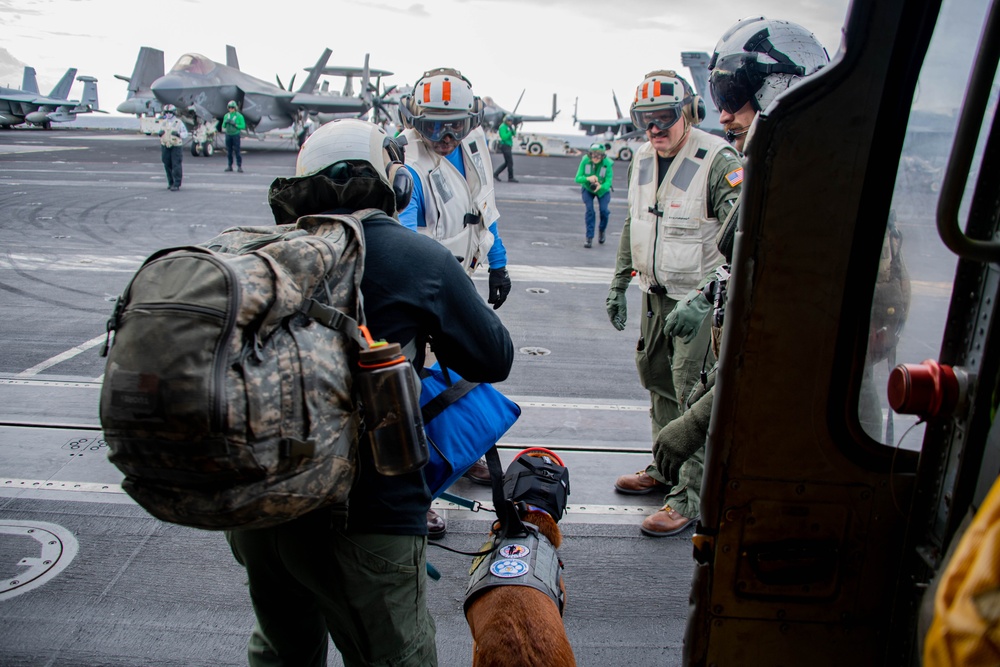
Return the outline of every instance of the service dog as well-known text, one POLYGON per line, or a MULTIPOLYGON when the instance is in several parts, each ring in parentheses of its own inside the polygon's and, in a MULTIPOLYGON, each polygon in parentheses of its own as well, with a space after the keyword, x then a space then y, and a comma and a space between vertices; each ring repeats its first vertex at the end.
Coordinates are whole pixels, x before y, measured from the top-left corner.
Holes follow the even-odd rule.
MULTIPOLYGON (((556 552, 562 542, 562 535, 557 523, 564 511, 569 488, 568 471, 557 456, 548 450, 533 448, 519 453, 504 475, 504 497, 511 500, 517 508, 521 526, 514 525, 491 554, 480 556, 473 563, 465 604, 466 617, 473 637, 473 667, 569 667, 577 664, 562 621, 562 610, 565 603, 565 588, 562 576, 562 564, 556 552)), ((496 522, 487 545, 496 545, 501 525, 496 522)))

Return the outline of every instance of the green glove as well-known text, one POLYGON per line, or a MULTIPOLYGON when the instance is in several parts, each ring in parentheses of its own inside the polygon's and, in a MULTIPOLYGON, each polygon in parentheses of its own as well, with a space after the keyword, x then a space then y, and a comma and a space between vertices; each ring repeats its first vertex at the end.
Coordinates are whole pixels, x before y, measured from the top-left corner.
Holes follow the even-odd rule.
POLYGON ((698 333, 712 305, 700 290, 692 290, 682 299, 666 317, 663 330, 665 336, 671 336, 680 337, 684 343, 690 343, 698 333))
POLYGON ((606 300, 606 307, 609 318, 613 326, 620 331, 625 328, 627 316, 627 301, 625 293, 623 290, 612 288, 606 300))

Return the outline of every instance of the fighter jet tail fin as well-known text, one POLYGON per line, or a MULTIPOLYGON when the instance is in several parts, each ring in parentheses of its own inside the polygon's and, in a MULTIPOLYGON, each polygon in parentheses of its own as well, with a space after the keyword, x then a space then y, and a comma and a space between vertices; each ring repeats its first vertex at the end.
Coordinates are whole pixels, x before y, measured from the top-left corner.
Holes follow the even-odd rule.
POLYGON ((614 91, 612 91, 613 97, 613 102, 615 107, 616 113, 617 118, 620 120, 624 118, 622 113, 620 107, 617 97, 614 91))
POLYGON ((26 66, 24 68, 21 90, 39 95, 39 90, 37 82, 35 68, 26 66))
POLYGON ((67 100, 77 72, 76 68, 69 68, 48 96, 55 99, 67 100))
POLYGON ((140 51, 130 78, 118 77, 129 81, 128 89, 130 96, 141 91, 149 91, 152 82, 164 75, 164 52, 154 48, 143 46, 140 51))
POLYGON ((553 95, 552 108, 552 112, 551 119, 554 120, 559 113, 557 106, 557 95, 555 92, 553 95))
POLYGON ((703 99, 710 98, 708 88, 709 73, 708 66, 710 59, 709 55, 704 52, 681 52, 682 65, 689 68, 697 94, 703 99))
POLYGON ((239 70, 240 68, 236 51, 235 47, 227 44, 226 49, 226 62, 227 66, 234 69, 239 70))
POLYGON ((90 76, 79 76, 77 80, 83 82, 84 86, 83 94, 79 106, 87 108, 94 111, 100 111, 99 106, 97 86, 97 78, 90 76))
MULTIPOLYGON (((298 92, 309 94, 314 91, 332 53, 331 49, 326 47, 314 67, 308 70, 309 73, 298 92)), ((290 84, 288 89, 292 89, 292 84, 290 84)))

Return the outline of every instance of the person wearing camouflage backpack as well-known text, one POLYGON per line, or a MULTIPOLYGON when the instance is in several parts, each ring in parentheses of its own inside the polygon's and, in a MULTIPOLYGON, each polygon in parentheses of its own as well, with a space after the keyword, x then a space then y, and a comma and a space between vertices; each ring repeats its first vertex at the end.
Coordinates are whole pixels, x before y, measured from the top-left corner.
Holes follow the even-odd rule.
MULTIPOLYGON (((348 664, 437 665, 434 623, 426 607, 426 515, 432 501, 422 471, 389 477, 378 474, 367 438, 361 438, 358 447, 358 472, 346 507, 328 507, 273 527, 226 532, 235 557, 246 569, 257 623, 248 645, 250 665, 327 665, 327 632, 348 664)), ((411 233, 392 216, 407 204, 409 171, 402 167, 402 152, 380 127, 364 121, 343 118, 324 125, 305 142, 298 156, 295 177, 275 179, 268 197, 278 225, 306 216, 379 208, 386 214, 364 218, 365 260, 361 289, 367 326, 375 337, 404 345, 432 339, 439 360, 464 378, 478 382, 500 382, 508 376, 514 355, 509 332, 478 294, 470 278, 448 250, 429 237, 411 233)))

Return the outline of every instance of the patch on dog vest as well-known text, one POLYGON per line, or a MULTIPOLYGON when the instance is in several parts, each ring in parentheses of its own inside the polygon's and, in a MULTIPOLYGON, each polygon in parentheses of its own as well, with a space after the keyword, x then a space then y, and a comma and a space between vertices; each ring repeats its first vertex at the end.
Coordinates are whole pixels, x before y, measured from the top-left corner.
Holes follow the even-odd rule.
POLYGON ((528 546, 520 544, 513 543, 505 545, 498 550, 499 555, 504 558, 524 558, 532 552, 528 546))
POLYGON ((494 561, 491 565, 489 569, 492 575, 506 579, 520 577, 528 573, 529 569, 529 565, 523 560, 508 558, 494 561))

